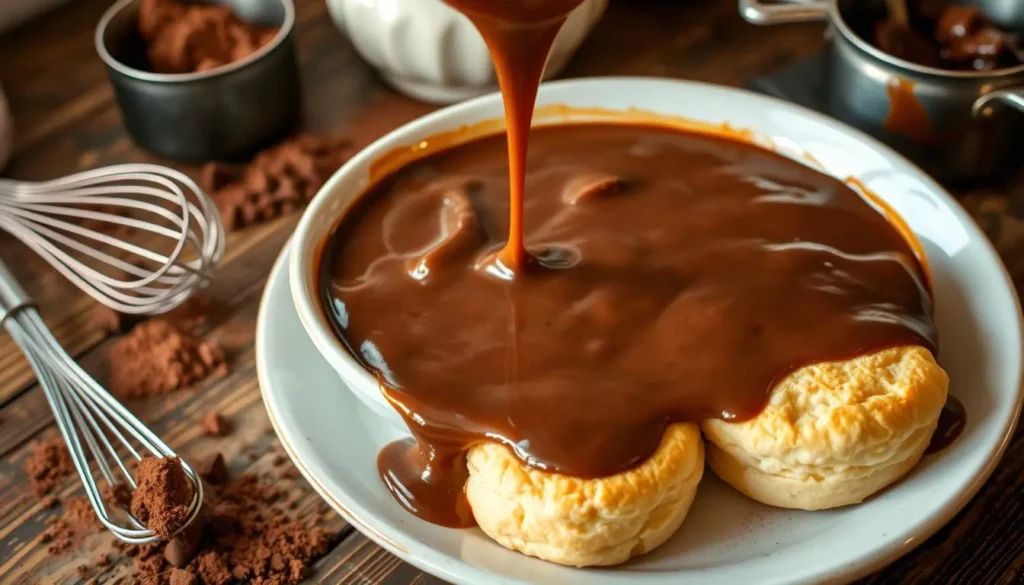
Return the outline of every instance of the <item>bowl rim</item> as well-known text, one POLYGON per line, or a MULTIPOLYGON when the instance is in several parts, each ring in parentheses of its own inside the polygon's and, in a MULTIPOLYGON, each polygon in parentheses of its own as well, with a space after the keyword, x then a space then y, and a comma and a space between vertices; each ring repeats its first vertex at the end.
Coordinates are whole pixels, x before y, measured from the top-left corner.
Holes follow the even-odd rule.
POLYGON ((175 74, 156 73, 131 67, 118 60, 110 51, 105 40, 105 33, 117 15, 141 0, 118 0, 103 13, 94 33, 94 43, 96 51, 107 67, 120 74, 137 80, 169 84, 193 82, 224 76, 252 65, 281 46, 292 33, 295 25, 295 8, 293 0, 278 0, 284 9, 284 19, 277 33, 270 42, 244 58, 207 71, 175 74))

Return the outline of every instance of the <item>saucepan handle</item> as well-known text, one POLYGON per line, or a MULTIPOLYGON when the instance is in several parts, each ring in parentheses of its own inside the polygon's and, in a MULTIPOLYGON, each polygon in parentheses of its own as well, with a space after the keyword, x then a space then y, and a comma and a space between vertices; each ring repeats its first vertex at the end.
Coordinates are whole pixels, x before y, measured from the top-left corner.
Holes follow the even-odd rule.
POLYGON ((975 118, 986 118, 993 115, 992 103, 998 102, 1018 110, 1024 113, 1024 86, 1019 87, 1008 88, 991 91, 983 95, 976 100, 972 107, 972 113, 975 118))
POLYGON ((824 0, 802 1, 789 1, 766 3, 756 0, 739 0, 739 8, 741 16, 750 23, 758 25, 768 25, 820 21, 826 21, 829 16, 829 2, 824 0))

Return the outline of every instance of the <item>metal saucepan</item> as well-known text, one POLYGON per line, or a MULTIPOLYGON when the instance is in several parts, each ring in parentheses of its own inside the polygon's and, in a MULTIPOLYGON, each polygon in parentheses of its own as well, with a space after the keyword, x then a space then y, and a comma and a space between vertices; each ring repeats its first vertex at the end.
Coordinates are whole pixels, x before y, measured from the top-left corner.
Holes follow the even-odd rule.
MULTIPOLYGON (((831 45, 827 105, 830 114, 873 135, 901 151, 934 176, 947 181, 961 183, 988 179, 1003 172, 1019 169, 1024 158, 1020 138, 1024 132, 1024 66, 986 71, 951 71, 915 64, 885 53, 857 34, 851 24, 872 2, 861 0, 823 0, 769 4, 754 0, 739 0, 741 14, 749 22, 761 25, 817 21, 831 22, 831 45)), ((1024 14, 1024 0, 974 0, 1003 28, 1014 30, 1024 14)))

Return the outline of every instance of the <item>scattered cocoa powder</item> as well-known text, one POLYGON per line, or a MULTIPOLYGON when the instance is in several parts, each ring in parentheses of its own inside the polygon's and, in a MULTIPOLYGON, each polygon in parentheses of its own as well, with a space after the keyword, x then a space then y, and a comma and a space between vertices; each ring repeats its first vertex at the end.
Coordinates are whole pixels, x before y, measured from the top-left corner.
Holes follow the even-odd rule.
POLYGON ((305 577, 312 562, 327 552, 337 535, 318 527, 310 527, 289 516, 279 488, 250 473, 221 485, 210 486, 203 516, 206 520, 199 550, 188 563, 170 563, 166 549, 172 544, 134 547, 138 574, 136 582, 169 585, 181 583, 199 585, 227 585, 231 583, 250 583, 254 585, 289 585, 297 583, 305 577), (169 570, 175 564, 177 570, 169 570))
POLYGON ((177 0, 144 0, 139 7, 138 24, 139 33, 149 43, 147 54, 151 70, 158 73, 186 73, 213 69, 247 57, 272 40, 279 29, 262 27, 239 20, 229 7, 224 6, 182 3, 177 0))
POLYGON ((48 526, 41 534, 39 538, 41 543, 48 544, 47 551, 53 555, 60 554, 68 550, 73 543, 76 535, 98 531, 101 525, 88 499, 84 497, 75 497, 63 500, 64 511, 61 517, 48 520, 48 526))
POLYGON ((40 501, 41 507, 47 509, 55 507, 59 503, 57 499, 53 495, 48 495, 43 497, 40 501))
POLYGON ((218 412, 211 410, 205 415, 200 424, 200 426, 206 436, 219 437, 223 437, 230 433, 231 429, 229 422, 218 412))
POLYGON ((346 140, 319 137, 309 134, 300 134, 277 145, 258 153, 244 169, 238 170, 214 163, 208 164, 201 174, 201 184, 213 197, 220 211, 225 227, 231 231, 256 223, 273 219, 297 209, 306 204, 329 177, 347 158, 351 143, 346 140))
POLYGON ((131 499, 131 513, 162 539, 168 539, 180 528, 189 515, 193 495, 190 481, 177 457, 154 458, 149 457, 141 459, 135 472, 137 485, 131 499))
POLYGON ((90 501, 85 496, 79 497, 68 498, 63 501, 64 511, 63 519, 67 521, 74 530, 79 533, 99 530, 102 526, 90 501))
MULTIPOLYGON (((288 514, 297 507, 296 502, 270 479, 265 480, 254 474, 245 474, 233 481, 229 480, 223 456, 217 452, 201 469, 216 469, 205 473, 221 482, 206 486, 203 510, 197 519, 167 542, 137 546, 114 540, 112 546, 125 557, 135 558, 137 573, 131 582, 141 585, 225 585, 244 582, 256 585, 294 585, 305 577, 312 562, 323 555, 336 540, 337 534, 318 526, 325 519, 319 512, 301 522, 288 514)), ((191 497, 191 486, 177 458, 145 458, 136 469, 137 490, 132 494, 126 485, 105 486, 102 491, 105 501, 113 503, 131 500, 131 512, 156 532, 164 536, 186 518, 191 497)), ((66 498, 62 517, 47 519, 48 526, 39 541, 47 544, 49 554, 62 554, 70 548, 79 534, 98 531, 100 524, 87 497, 66 498)), ((108 555, 102 554, 76 570, 83 579, 110 566, 112 561, 108 555)), ((315 508, 322 511, 328 509, 321 502, 315 508)))
POLYGON ((37 496, 42 496, 47 494, 63 483, 68 476, 75 472, 75 468, 66 445, 61 437, 55 437, 35 444, 29 457, 24 464, 24 469, 37 496))
POLYGON ((86 565, 79 565, 76 569, 76 573, 79 578, 85 579, 89 577, 91 573, 90 568, 86 565))
POLYGON ((169 392, 188 386, 213 374, 227 372, 224 354, 216 344, 199 338, 174 326, 162 319, 150 319, 137 325, 127 334, 117 339, 111 348, 110 361, 112 365, 110 385, 113 392, 120 397, 139 397, 169 392))
POLYGON ((197 334, 199 330, 207 324, 210 313, 217 309, 217 304, 212 298, 202 294, 195 294, 176 308, 154 318, 167 322, 179 330, 193 334, 197 334))
POLYGON ((113 485, 107 484, 101 488, 101 496, 108 505, 126 510, 130 510, 132 495, 130 487, 126 484, 119 482, 113 485))

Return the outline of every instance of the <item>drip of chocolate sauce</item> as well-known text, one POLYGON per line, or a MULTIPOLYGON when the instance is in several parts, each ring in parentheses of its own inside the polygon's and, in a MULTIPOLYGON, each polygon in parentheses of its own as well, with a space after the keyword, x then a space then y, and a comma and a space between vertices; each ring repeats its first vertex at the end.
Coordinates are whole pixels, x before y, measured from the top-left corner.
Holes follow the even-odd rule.
POLYGON ((509 223, 509 178, 504 135, 479 139, 412 163, 374 184, 345 216, 325 249, 321 282, 324 306, 332 308, 337 334, 368 370, 376 374, 386 397, 406 421, 416 440, 385 448, 378 461, 382 477, 400 502, 423 519, 453 527, 473 524, 463 495, 466 449, 481 441, 501 441, 529 465, 578 477, 602 477, 632 468, 651 455, 668 423, 716 417, 737 422, 759 414, 774 383, 801 365, 852 357, 897 345, 937 346, 927 279, 911 247, 897 229, 846 184, 784 157, 744 143, 666 128, 621 124, 570 125, 533 129, 525 187, 525 244, 535 262, 508 281, 490 274, 486 260, 503 247, 509 223))
POLYGON ((892 79, 887 87, 887 92, 890 108, 889 112, 883 123, 884 129, 889 132, 902 135, 920 144, 928 144, 936 141, 929 115, 923 104, 915 94, 915 83, 909 80, 897 76, 892 79))
POLYGON ((966 411, 962 403, 955 396, 949 395, 941 413, 936 429, 933 434, 926 450, 926 455, 943 450, 954 442, 960 435, 966 423, 966 411))

